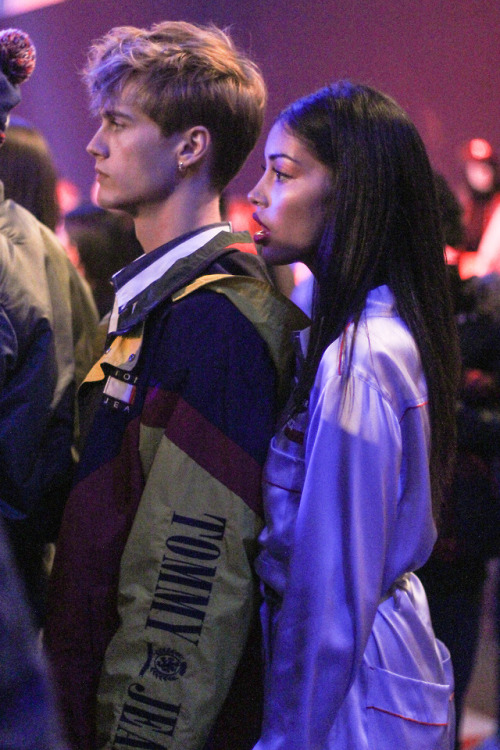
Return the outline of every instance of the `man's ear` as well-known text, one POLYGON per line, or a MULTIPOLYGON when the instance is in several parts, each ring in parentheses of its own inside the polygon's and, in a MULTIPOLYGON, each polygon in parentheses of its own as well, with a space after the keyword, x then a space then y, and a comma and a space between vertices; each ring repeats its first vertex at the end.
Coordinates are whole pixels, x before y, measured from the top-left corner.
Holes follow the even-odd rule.
POLYGON ((186 168, 194 166, 202 160, 207 157, 211 147, 212 139, 209 131, 205 126, 199 125, 186 129, 183 134, 179 147, 178 158, 186 168))

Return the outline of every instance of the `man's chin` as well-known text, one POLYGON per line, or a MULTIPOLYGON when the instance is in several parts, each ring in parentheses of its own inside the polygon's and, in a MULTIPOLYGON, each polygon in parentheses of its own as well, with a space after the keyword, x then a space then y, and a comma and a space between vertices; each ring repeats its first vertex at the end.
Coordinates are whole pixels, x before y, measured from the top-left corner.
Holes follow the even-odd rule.
POLYGON ((98 190, 94 197, 96 205, 103 209, 108 210, 114 210, 117 208, 116 203, 113 199, 106 195, 104 191, 98 190))
POLYGON ((102 187, 96 179, 91 189, 91 198, 92 202, 101 208, 109 210, 113 208, 113 204, 114 202, 111 196, 102 187))
POLYGON ((94 201, 96 205, 105 210, 114 211, 124 211, 124 210, 119 202, 109 197, 102 193, 98 193, 98 194, 94 196, 94 201))

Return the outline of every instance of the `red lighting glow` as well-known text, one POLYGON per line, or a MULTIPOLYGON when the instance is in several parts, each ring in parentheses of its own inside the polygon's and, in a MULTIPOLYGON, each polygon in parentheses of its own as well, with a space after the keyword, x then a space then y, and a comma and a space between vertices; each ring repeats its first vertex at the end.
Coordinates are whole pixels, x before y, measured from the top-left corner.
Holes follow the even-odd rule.
POLYGON ((476 159, 481 160, 487 159, 491 157, 492 153, 492 148, 488 141, 484 139, 480 138, 475 138, 470 141, 469 147, 471 156, 476 159))

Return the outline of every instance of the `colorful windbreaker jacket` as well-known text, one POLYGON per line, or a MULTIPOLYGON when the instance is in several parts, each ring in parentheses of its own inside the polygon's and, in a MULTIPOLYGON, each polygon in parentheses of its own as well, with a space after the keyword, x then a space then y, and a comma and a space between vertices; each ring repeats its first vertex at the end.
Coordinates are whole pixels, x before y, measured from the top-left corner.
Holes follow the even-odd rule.
POLYGON ((259 718, 258 645, 250 635, 257 597, 252 567, 261 526, 261 472, 279 403, 285 392, 293 359, 290 349, 291 330, 308 322, 301 312, 269 286, 261 260, 231 246, 251 239, 247 233, 232 233, 222 224, 185 237, 138 259, 118 275, 117 303, 112 314, 106 352, 88 375, 80 393, 84 409, 82 432, 86 439, 76 483, 66 509, 52 577, 46 640, 56 679, 64 722, 73 748, 168 748, 172 750, 251 747, 259 718), (137 282, 154 262, 157 276, 149 285, 137 282), (171 266, 158 274, 161 263, 171 266))

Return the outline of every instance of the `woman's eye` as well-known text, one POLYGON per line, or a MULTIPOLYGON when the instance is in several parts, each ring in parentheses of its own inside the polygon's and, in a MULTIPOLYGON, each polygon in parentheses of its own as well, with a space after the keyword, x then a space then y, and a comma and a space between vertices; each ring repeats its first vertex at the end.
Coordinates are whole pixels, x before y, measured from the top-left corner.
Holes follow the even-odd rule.
POLYGON ((289 175, 275 168, 273 168, 273 173, 274 171, 276 181, 279 182, 283 182, 289 179, 289 175))

